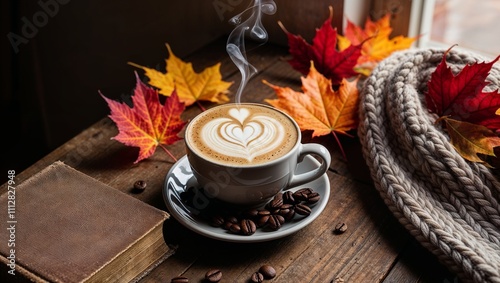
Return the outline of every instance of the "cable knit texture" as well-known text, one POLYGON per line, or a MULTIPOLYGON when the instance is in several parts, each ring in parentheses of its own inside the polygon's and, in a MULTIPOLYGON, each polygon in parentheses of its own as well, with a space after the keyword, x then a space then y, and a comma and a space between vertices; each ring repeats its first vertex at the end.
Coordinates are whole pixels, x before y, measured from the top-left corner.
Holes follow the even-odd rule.
MULTIPOLYGON (((440 62, 445 50, 413 49, 395 53, 381 62, 364 83, 360 107, 361 124, 358 130, 363 149, 363 154, 369 167, 375 186, 390 209, 399 220, 420 243, 438 257, 440 261, 459 276, 464 282, 500 282, 500 177, 483 165, 466 161, 455 150, 449 142, 449 138, 441 126, 433 124, 437 117, 428 111, 425 102, 425 94, 430 76, 440 62)), ((451 50, 447 55, 447 64, 456 74, 467 64, 492 61, 474 54, 451 50)), ((487 80, 492 83, 485 90, 497 90, 500 85, 500 65, 495 63, 487 80)))

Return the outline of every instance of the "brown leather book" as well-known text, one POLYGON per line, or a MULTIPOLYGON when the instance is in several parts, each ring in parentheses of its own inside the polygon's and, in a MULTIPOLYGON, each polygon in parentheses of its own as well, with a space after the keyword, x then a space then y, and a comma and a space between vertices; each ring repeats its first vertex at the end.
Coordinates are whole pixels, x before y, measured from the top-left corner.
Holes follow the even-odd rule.
POLYGON ((166 244, 163 235, 163 221, 169 217, 167 213, 107 185, 61 162, 56 162, 0 196, 2 226, 7 225, 0 233, 0 261, 2 261, 2 282, 16 281, 22 277, 35 282, 129 282, 137 281, 173 253, 166 244))

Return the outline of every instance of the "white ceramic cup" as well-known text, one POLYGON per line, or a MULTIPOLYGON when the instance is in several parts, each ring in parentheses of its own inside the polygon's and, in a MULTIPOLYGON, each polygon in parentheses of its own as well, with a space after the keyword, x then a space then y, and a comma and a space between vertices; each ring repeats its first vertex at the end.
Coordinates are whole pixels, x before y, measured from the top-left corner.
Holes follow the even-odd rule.
POLYGON ((190 121, 186 129, 185 140, 188 160, 194 176, 206 195, 210 198, 215 198, 229 204, 241 206, 253 206, 262 204, 268 201, 280 191, 305 184, 322 176, 328 170, 331 160, 331 156, 329 152, 323 145, 312 143, 301 144, 301 130, 294 120, 287 114, 272 107, 263 104, 243 103, 242 104, 225 104, 208 109, 190 121), (287 118, 291 121, 292 129, 296 134, 296 138, 292 141, 291 148, 279 158, 257 164, 229 164, 208 158, 194 148, 194 142, 192 136, 193 126, 201 115, 206 115, 220 107, 227 107, 233 105, 238 109, 250 105, 262 107, 270 109, 287 118), (320 166, 304 173, 296 174, 297 163, 301 163, 305 155, 314 155, 322 161, 320 166))

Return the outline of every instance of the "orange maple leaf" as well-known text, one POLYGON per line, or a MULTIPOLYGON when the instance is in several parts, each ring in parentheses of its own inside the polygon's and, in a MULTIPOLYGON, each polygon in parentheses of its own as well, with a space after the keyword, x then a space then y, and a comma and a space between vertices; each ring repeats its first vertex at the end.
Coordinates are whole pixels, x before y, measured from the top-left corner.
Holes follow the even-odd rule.
POLYGON ((345 36, 338 35, 339 41, 339 49, 342 50, 350 46, 351 44, 358 45, 365 42, 362 46, 361 56, 358 60, 355 70, 359 73, 365 75, 369 75, 374 67, 382 60, 387 57, 395 51, 409 48, 416 39, 402 36, 397 36, 391 39, 390 36, 393 30, 390 25, 390 14, 387 14, 376 22, 368 18, 363 29, 347 19, 347 26, 344 32, 345 36))
POLYGON ((179 98, 175 92, 170 96, 166 100, 163 106, 160 102, 158 92, 142 83, 136 73, 137 84, 132 97, 133 108, 127 105, 107 98, 101 93, 100 94, 106 101, 111 110, 110 118, 116 123, 119 131, 118 135, 112 138, 128 146, 139 147, 139 155, 134 164, 153 155, 158 145, 162 148, 175 160, 177 159, 162 145, 170 145, 181 139, 178 134, 186 124, 180 117, 185 108, 185 104, 179 101, 179 98))
POLYGON ((133 63, 129 62, 130 65, 143 69, 146 75, 149 79, 149 84, 159 89, 159 93, 169 97, 175 88, 180 100, 188 106, 200 101, 208 101, 218 103, 224 103, 229 101, 228 94, 228 90, 232 83, 223 81, 220 71, 220 63, 204 69, 201 73, 196 73, 193 68, 192 63, 187 63, 174 55, 169 45, 166 44, 169 53, 169 57, 166 61, 166 73, 165 73, 133 63))
POLYGON ((495 157, 494 148, 500 146, 500 138, 491 130, 484 126, 457 120, 451 119, 445 116, 444 116, 436 120, 436 124, 440 121, 444 121, 448 133, 450 137, 450 141, 453 146, 462 157, 470 161, 482 163, 488 165, 490 165, 478 156, 478 154, 495 157))
POLYGON ((266 99, 265 101, 275 107, 287 113, 296 120, 301 130, 313 130, 312 137, 327 135, 331 133, 334 135, 345 158, 345 154, 335 133, 349 135, 348 131, 352 130, 357 128, 359 122, 358 117, 359 92, 357 87, 358 77, 353 81, 342 80, 337 91, 333 90, 331 80, 326 78, 316 70, 313 64, 311 64, 310 71, 306 78, 302 77, 302 88, 303 92, 297 92, 288 87, 281 87, 273 85, 266 81, 263 82, 274 89, 279 99, 266 99))

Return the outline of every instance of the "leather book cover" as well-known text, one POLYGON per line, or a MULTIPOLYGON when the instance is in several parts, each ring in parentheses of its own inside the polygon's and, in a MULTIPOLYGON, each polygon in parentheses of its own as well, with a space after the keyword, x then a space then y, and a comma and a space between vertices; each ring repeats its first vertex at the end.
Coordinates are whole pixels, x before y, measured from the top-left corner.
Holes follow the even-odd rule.
POLYGON ((9 280, 20 275, 34 282, 127 282, 139 279, 172 253, 163 238, 163 221, 169 217, 167 213, 107 185, 61 162, 56 162, 15 187, 15 195, 9 191, 0 196, 0 203, 4 211, 0 217, 7 229, 3 228, 0 234, 0 260, 7 269, 0 277, 9 280))

